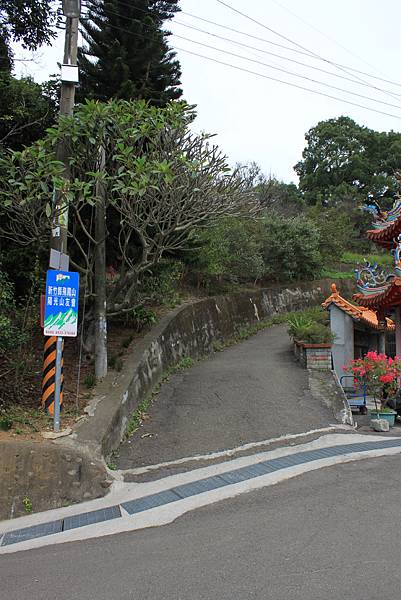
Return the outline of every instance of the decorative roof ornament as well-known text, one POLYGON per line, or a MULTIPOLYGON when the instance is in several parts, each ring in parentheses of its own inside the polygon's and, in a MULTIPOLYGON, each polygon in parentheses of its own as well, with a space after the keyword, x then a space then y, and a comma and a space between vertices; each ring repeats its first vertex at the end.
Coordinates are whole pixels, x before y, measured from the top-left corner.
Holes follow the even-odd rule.
POLYGON ((380 206, 376 200, 372 200, 369 204, 365 204, 362 209, 371 213, 374 215, 373 228, 378 230, 384 229, 395 222, 401 215, 401 197, 399 193, 397 193, 391 209, 387 211, 382 210, 380 206))
POLYGON ((394 272, 397 277, 401 277, 401 234, 399 234, 394 240, 395 247, 393 251, 392 252, 394 256, 394 272))
MULTIPOLYGON (((366 295, 377 294, 385 291, 394 279, 395 275, 392 273, 388 273, 380 266, 376 263, 372 265, 367 260, 362 267, 358 266, 354 271, 357 281, 357 287, 360 293, 366 295)), ((400 247, 400 258, 401 256, 401 245, 400 247)))

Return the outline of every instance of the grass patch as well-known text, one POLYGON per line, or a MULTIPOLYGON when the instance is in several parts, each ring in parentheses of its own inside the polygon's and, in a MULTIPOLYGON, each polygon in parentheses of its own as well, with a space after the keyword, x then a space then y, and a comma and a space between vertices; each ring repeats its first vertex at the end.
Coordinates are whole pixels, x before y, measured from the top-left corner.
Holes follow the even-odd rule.
POLYGON ((113 355, 109 358, 108 363, 108 365, 110 368, 115 370, 119 372, 122 370, 123 366, 123 361, 121 357, 117 355, 113 355))
POLYGON ((327 278, 334 279, 338 280, 353 279, 355 276, 354 272, 350 271, 346 271, 344 272, 327 269, 323 269, 321 274, 323 278, 327 278))
POLYGON ((378 254, 362 254, 350 252, 344 252, 341 258, 341 262, 345 264, 351 264, 355 266, 355 268, 358 263, 363 264, 366 260, 372 264, 376 263, 382 266, 391 266, 393 263, 393 259, 392 255, 388 253, 378 254))
POLYGON ((26 513, 29 514, 33 512, 33 504, 30 498, 28 497, 24 497, 22 501, 23 506, 26 513))
POLYGON ((127 349, 133 340, 134 338, 134 336, 132 334, 130 335, 122 341, 122 344, 121 344, 123 348, 127 349))
POLYGON ((89 373, 85 378, 84 381, 84 385, 89 389, 91 389, 95 387, 96 383, 96 378, 94 374, 93 373, 89 373))
POLYGON ((6 431, 13 430, 16 434, 20 435, 24 433, 36 433, 44 429, 53 422, 53 417, 48 414, 45 410, 39 409, 34 409, 16 405, 0 411, 0 430, 6 431))

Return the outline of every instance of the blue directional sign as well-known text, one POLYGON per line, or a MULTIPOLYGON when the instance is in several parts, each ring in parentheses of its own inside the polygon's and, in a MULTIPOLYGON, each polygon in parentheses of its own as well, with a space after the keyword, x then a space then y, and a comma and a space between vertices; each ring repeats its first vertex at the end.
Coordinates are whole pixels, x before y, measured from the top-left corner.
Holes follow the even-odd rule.
POLYGON ((48 336, 77 337, 78 312, 79 280, 79 274, 74 272, 55 270, 48 270, 46 281, 46 297, 44 321, 44 335, 48 336))

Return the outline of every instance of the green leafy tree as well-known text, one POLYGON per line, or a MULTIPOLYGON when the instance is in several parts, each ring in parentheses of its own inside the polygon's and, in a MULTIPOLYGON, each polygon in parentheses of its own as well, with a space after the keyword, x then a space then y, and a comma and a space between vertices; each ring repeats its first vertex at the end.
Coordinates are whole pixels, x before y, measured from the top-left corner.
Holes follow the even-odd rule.
POLYGON ((345 116, 320 122, 305 135, 307 143, 301 159, 294 167, 299 177, 299 186, 309 204, 322 204, 334 206, 346 196, 353 196, 355 203, 361 202, 370 196, 393 195, 396 189, 394 174, 401 166, 401 134, 393 132, 378 132, 359 125, 349 118, 345 116))
POLYGON ((62 117, 55 128, 49 129, 45 138, 20 152, 9 152, 0 157, 0 237, 14 240, 37 251, 49 242, 52 190, 58 190, 63 208, 69 207, 70 265, 81 272, 88 296, 88 322, 97 320, 96 306, 90 301, 104 293, 107 298, 107 317, 119 317, 130 313, 143 304, 140 280, 165 257, 187 249, 192 232, 198 228, 210 226, 222 216, 252 214, 254 207, 242 179, 229 169, 226 158, 217 147, 210 144, 208 134, 194 135, 189 130, 192 112, 185 103, 169 103, 163 109, 143 102, 112 101, 105 103, 91 101, 77 109, 72 117, 62 117), (71 180, 65 181, 63 174, 63 165, 55 159, 55 149, 61 139, 65 143, 70 164, 71 180), (102 271, 98 268, 98 250, 101 246, 108 259, 102 271), (99 213, 107 229, 104 235, 98 236, 99 213))
POLYGON ((194 241, 197 250, 193 252, 195 257, 193 268, 206 278, 215 276, 226 279, 232 282, 245 281, 254 281, 260 279, 264 272, 264 264, 261 249, 260 227, 258 223, 251 220, 228 217, 220 220, 211 228, 205 230, 197 235, 194 241))
POLYGON ((58 22, 60 14, 57 7, 57 3, 47 0, 0 0, 0 71, 11 71, 13 53, 11 47, 12 41, 19 41, 27 49, 34 50, 43 44, 50 43, 56 34, 54 27, 58 22))
POLYGON ((117 0, 90 0, 88 17, 82 20, 83 36, 87 46, 79 54, 81 81, 80 99, 90 98, 104 101, 115 97, 128 100, 141 98, 161 106, 172 100, 178 99, 182 93, 180 87, 180 66, 167 42, 169 33, 162 28, 165 21, 171 19, 178 10, 178 0, 133 0, 129 2, 117 0))
POLYGON ((298 215, 305 209, 301 192, 294 183, 288 184, 273 177, 270 177, 257 185, 255 190, 262 205, 268 209, 276 211, 280 214, 290 217, 298 215))
POLYGON ((264 231, 262 245, 262 249, 265 266, 265 277, 275 280, 291 280, 312 279, 320 275, 322 259, 319 251, 320 235, 317 226, 310 220, 304 217, 296 218, 287 218, 272 213, 263 219, 264 231))
POLYGON ((273 210, 283 215, 290 216, 299 215, 305 208, 303 196, 297 185, 293 183, 288 184, 279 180, 273 176, 266 177, 261 168, 257 163, 253 161, 248 164, 238 163, 236 167, 241 176, 246 182, 248 186, 254 190, 259 200, 260 204, 268 210, 273 210))
POLYGON ((49 95, 45 87, 36 83, 30 78, 18 79, 4 72, 0 77, 0 147, 7 147, 15 150, 19 150, 26 146, 31 144, 45 134, 45 130, 55 122, 57 106, 55 99, 49 95))
POLYGON ((342 210, 342 207, 334 207, 330 208, 315 206, 307 214, 319 230, 319 251, 325 264, 330 264, 340 259, 345 250, 352 248, 355 239, 358 233, 355 228, 347 210, 342 210))

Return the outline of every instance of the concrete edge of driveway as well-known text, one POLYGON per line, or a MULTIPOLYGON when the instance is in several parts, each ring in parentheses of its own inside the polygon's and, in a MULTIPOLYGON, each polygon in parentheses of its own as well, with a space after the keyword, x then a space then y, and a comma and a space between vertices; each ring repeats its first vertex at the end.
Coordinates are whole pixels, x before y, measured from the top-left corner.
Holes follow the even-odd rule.
POLYGON ((308 369, 309 387, 312 395, 321 403, 328 406, 333 412, 333 415, 337 422, 354 427, 354 418, 348 400, 337 375, 334 370, 329 371, 321 370, 308 369))
POLYGON ((240 458, 187 473, 169 477, 147 484, 121 484, 114 489, 107 502, 103 499, 80 505, 81 513, 76 512, 77 507, 43 513, 32 518, 28 521, 26 517, 2 524, 0 536, 0 553, 16 552, 46 545, 96 537, 162 525, 173 521, 179 516, 202 506, 281 482, 309 471, 361 459, 399 454, 401 450, 401 438, 359 435, 351 436, 336 434, 325 436, 296 448, 284 448, 240 458))

